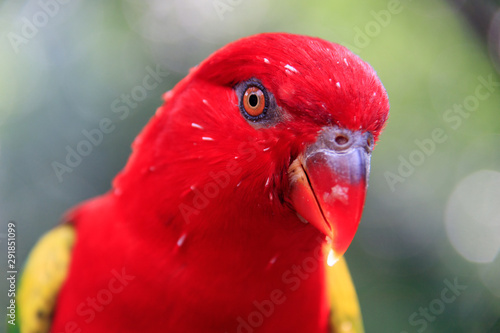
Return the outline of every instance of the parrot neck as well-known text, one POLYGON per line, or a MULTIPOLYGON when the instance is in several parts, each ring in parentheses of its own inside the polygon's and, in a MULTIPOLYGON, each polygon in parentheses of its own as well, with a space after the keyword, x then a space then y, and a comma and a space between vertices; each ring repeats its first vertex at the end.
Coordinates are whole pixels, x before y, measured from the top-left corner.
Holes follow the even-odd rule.
MULTIPOLYGON (((149 230, 150 243, 161 244, 165 248, 149 265, 162 276, 153 290, 163 290, 166 299, 174 299, 176 307, 207 315, 211 321, 228 332, 245 332, 262 324, 262 332, 296 331, 303 332, 326 332, 329 311, 326 296, 324 236, 311 225, 300 222, 293 213, 274 214, 265 210, 257 211, 252 207, 234 209, 225 205, 225 209, 208 207, 187 223, 179 216, 170 221, 157 221, 156 227, 149 230)), ((206 331, 198 327, 187 326, 184 331, 206 331)))

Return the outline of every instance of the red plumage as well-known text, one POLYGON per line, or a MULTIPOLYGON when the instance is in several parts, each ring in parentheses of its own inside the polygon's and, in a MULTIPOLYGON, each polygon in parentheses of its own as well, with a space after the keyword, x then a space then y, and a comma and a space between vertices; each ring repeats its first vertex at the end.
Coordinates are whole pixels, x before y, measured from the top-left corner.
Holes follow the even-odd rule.
POLYGON ((133 152, 125 168, 115 179, 112 191, 78 206, 67 216, 77 229, 77 237, 68 278, 59 296, 52 332, 72 332, 67 325, 85 332, 237 332, 240 317, 246 320, 258 302, 266 301, 275 290, 283 291, 284 303, 275 306, 273 315, 267 318, 258 332, 326 332, 329 308, 326 300, 324 269, 320 267, 303 279, 292 269, 311 256, 325 237, 316 228, 299 220, 288 197, 290 163, 316 138, 322 127, 334 125, 355 131, 371 132, 376 140, 387 118, 389 106, 385 91, 372 68, 342 46, 314 38, 287 34, 262 34, 237 41, 221 49, 199 65, 171 91, 165 94, 165 101, 133 144, 133 152), (277 124, 257 129, 244 118, 239 110, 235 84, 257 78, 275 98, 282 119, 277 124), (108 304, 92 303, 92 298, 106 299, 112 297, 108 304), (130 277, 120 280, 116 274, 130 277))

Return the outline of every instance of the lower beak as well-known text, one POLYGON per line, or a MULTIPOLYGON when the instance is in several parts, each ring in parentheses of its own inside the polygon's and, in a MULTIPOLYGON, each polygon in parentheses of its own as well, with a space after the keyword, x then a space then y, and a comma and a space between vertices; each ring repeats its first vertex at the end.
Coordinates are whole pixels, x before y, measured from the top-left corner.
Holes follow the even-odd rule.
POLYGON ((353 132, 336 127, 332 128, 325 128, 320 132, 316 142, 307 147, 304 153, 297 158, 290 166, 289 170, 290 180, 290 198, 299 218, 305 220, 313 225, 332 241, 332 252, 329 256, 329 263, 333 265, 345 252, 353 239, 359 224, 363 210, 370 166, 370 159, 373 142, 373 138, 369 133, 353 132))

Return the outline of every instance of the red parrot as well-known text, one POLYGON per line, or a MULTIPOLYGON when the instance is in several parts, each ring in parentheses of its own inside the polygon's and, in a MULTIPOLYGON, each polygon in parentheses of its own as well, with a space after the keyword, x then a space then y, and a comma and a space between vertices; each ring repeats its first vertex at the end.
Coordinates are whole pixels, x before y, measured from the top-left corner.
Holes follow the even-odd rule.
POLYGON ((389 105, 386 91, 372 68, 344 47, 321 39, 283 33, 267 33, 244 38, 222 48, 196 67, 164 97, 165 101, 133 143, 133 152, 125 167, 116 177, 109 192, 79 205, 67 214, 63 223, 43 238, 32 253, 22 278, 18 308, 22 332, 42 331, 75 333, 80 332, 203 332, 209 333, 328 332, 362 332, 356 297, 343 259, 331 268, 324 264, 328 259, 330 266, 343 255, 355 235, 363 210, 372 150, 388 116, 389 105))

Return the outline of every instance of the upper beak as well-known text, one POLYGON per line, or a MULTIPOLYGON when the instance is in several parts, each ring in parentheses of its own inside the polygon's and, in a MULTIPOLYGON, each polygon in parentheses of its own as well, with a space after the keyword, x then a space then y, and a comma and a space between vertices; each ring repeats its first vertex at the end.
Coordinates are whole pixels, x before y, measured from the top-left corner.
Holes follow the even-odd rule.
POLYGON ((373 146, 373 138, 370 133, 358 131, 354 132, 336 127, 325 127, 319 134, 315 143, 308 146, 305 150, 289 167, 290 181, 290 198, 299 217, 312 224, 332 241, 333 258, 328 260, 334 262, 344 254, 355 235, 362 215, 370 167, 370 159, 373 146))

